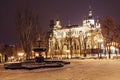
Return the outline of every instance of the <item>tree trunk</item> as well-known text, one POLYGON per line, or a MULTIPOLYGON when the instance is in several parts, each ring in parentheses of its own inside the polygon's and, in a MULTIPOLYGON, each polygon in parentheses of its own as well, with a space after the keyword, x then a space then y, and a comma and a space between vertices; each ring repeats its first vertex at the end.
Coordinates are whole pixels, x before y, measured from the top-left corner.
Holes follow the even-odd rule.
POLYGON ((72 53, 73 55, 72 50, 72 38, 70 38, 70 54, 72 59, 72 53))
POLYGON ((108 54, 110 60, 111 58, 111 52, 110 47, 109 45, 108 54))
POLYGON ((81 57, 81 43, 80 36, 78 40, 79 40, 79 53, 81 57))

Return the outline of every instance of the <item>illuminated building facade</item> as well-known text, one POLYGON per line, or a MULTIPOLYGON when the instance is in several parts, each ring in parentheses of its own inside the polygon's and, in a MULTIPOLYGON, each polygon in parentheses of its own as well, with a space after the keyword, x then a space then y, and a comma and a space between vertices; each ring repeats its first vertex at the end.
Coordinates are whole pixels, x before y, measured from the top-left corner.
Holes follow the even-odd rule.
POLYGON ((65 58, 78 57, 83 56, 85 57, 89 55, 90 56, 96 55, 100 56, 101 55, 97 53, 101 53, 102 49, 104 49, 104 44, 103 37, 101 31, 101 26, 99 22, 99 19, 94 20, 91 8, 89 8, 89 11, 88 18, 83 20, 83 24, 81 26, 79 25, 70 25, 69 23, 69 26, 64 27, 61 25, 59 20, 54 21, 54 23, 53 23, 51 32, 49 40, 49 53, 51 57, 67 57, 65 58))

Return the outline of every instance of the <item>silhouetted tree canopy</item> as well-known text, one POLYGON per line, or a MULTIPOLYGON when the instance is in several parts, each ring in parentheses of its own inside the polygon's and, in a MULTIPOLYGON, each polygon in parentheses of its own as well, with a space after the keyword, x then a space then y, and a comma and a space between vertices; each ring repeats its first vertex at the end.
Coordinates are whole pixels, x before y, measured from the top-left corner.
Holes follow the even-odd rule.
POLYGON ((31 51, 32 51, 33 44, 34 44, 36 40, 36 36, 38 33, 38 22, 39 16, 34 13, 31 9, 25 8, 19 8, 17 11, 16 21, 16 25, 18 33, 19 41, 21 45, 21 47, 22 47, 26 54, 26 58, 29 59, 31 51))

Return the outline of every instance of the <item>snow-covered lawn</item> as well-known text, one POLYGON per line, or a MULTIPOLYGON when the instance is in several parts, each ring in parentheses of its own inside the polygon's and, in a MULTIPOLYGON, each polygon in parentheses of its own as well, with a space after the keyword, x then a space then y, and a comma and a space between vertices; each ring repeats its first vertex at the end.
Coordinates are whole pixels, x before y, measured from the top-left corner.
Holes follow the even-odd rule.
POLYGON ((52 68, 42 69, 26 70, 6 70, 1 67, 1 64, 0 67, 0 80, 120 80, 120 60, 94 60, 90 59, 82 60, 73 59, 71 60, 66 60, 71 62, 71 64, 67 65, 63 66, 65 67, 59 68, 52 68))

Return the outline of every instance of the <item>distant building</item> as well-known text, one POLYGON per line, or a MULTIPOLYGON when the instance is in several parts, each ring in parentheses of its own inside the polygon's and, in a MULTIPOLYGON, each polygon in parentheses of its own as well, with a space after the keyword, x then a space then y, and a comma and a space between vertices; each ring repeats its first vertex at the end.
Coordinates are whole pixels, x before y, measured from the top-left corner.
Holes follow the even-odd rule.
MULTIPOLYGON (((89 8, 89 11, 88 18, 83 20, 83 24, 81 25, 74 25, 68 24, 68 26, 64 27, 61 25, 59 20, 57 20, 53 21, 52 25, 51 26, 51 30, 52 28, 49 40, 49 55, 52 57, 64 57, 69 58, 74 57, 78 57, 83 55, 85 58, 87 55, 91 56, 95 55, 104 49, 104 44, 103 37, 101 31, 101 26, 99 22, 99 21, 98 17, 97 19, 93 18, 93 14, 91 8, 89 8)), ((99 57, 99 54, 98 55, 99 57)))
POLYGON ((3 52, 4 52, 4 44, 2 43, 0 43, 0 62, 5 62, 5 56, 3 52))

